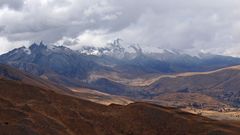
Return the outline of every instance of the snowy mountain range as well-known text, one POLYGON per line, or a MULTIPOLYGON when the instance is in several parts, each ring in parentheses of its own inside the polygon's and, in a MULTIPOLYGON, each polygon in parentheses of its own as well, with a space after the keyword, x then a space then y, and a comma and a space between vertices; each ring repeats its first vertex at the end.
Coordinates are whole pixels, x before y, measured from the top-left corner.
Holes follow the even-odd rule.
POLYGON ((89 77, 92 72, 116 72, 136 76, 147 74, 175 73, 179 72, 200 71, 207 71, 229 66, 237 65, 240 64, 240 58, 237 58, 226 56, 207 54, 199 54, 200 57, 190 55, 169 50, 164 50, 158 53, 146 53, 138 46, 130 46, 136 52, 130 52, 119 44, 117 40, 115 42, 105 47, 98 48, 96 47, 84 47, 79 50, 73 50, 64 46, 46 45, 42 43, 38 44, 34 43, 29 48, 25 47, 17 48, 5 54, 0 55, 0 63, 9 65, 32 74, 39 76, 43 76, 53 80, 58 80, 69 83, 71 85, 79 84, 78 80, 83 80, 89 77))

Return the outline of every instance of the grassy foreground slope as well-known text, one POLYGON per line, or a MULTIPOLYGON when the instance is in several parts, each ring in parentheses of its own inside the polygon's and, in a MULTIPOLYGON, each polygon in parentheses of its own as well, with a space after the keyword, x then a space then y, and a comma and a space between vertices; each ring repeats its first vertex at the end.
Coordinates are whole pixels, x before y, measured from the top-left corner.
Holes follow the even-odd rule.
POLYGON ((13 81, 4 79, 0 79, 0 133, 6 135, 67 135, 162 135, 185 134, 200 135, 204 134, 208 135, 219 134, 227 134, 237 135, 240 131, 239 125, 229 123, 211 120, 203 117, 183 112, 178 110, 145 103, 133 103, 126 106, 114 105, 106 106, 83 100, 69 96, 60 94, 48 89, 44 89, 40 87, 28 85, 19 81, 13 81))

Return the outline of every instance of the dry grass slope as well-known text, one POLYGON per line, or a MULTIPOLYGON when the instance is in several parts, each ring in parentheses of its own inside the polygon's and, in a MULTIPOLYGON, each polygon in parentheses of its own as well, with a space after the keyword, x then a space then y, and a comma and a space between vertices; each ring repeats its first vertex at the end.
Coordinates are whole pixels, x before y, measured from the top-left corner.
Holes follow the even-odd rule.
POLYGON ((237 135, 240 131, 238 124, 223 123, 223 122, 211 120, 203 117, 183 112, 178 110, 145 103, 133 103, 126 106, 114 105, 106 106, 72 97, 72 96, 63 95, 51 90, 33 86, 17 81, 13 81, 0 79, 0 133, 6 135, 76 135, 171 135, 175 134, 210 135, 216 134, 231 135, 237 135))

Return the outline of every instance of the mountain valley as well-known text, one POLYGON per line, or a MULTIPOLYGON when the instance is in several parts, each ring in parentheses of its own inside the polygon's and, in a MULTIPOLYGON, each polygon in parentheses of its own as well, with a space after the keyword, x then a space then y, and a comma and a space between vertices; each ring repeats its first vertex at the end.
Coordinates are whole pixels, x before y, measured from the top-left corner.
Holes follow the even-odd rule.
POLYGON ((227 122, 211 120, 210 119, 184 112, 174 109, 146 103, 133 103, 126 106, 117 105, 113 104, 109 106, 102 105, 72 97, 64 94, 59 94, 54 91, 41 88, 26 84, 20 81, 16 81, 3 79, 0 79, 0 132, 5 135, 19 134, 30 135, 47 134, 69 135, 82 134, 86 135, 127 134, 141 135, 158 134, 166 135, 171 134, 204 134, 208 135, 215 134, 221 134, 236 135, 240 132, 239 125, 233 122, 227 122), (183 123, 180 125, 177 123, 183 123))
MULTIPOLYGON (((39 134, 67 134, 71 135, 78 134, 90 135, 95 134, 132 134, 137 135, 148 134, 204 134, 208 135, 215 134, 239 134, 240 121, 239 98, 240 89, 239 85, 240 75, 240 59, 238 58, 205 54, 203 58, 166 51, 161 54, 154 54, 143 53, 141 49, 136 50, 136 52, 131 54, 125 51, 121 58, 117 58, 110 53, 94 55, 90 55, 61 46, 53 46, 49 47, 41 43, 39 44, 34 44, 28 48, 24 47, 15 49, 7 53, 0 56, 0 101, 2 113, 0 115, 0 132, 7 134, 22 134, 26 135, 39 134), (186 123, 183 126, 175 122, 186 123), (125 58, 126 55, 131 57, 125 58), (160 56, 155 58, 156 55, 160 56)), ((113 53, 116 46, 112 45, 113 53)))

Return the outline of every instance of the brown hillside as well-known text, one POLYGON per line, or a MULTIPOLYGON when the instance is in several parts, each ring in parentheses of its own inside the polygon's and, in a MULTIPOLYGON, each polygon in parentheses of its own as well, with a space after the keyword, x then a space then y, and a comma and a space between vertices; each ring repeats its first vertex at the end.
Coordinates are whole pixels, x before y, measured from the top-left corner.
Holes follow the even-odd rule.
POLYGON ((45 89, 53 90, 58 93, 72 96, 83 99, 88 100, 99 103, 103 104, 107 104, 107 105, 112 103, 125 105, 131 103, 132 101, 123 97, 115 96, 104 93, 98 92, 94 90, 85 88, 65 88, 67 87, 60 85, 62 84, 57 84, 53 82, 46 79, 39 78, 38 76, 34 76, 34 75, 23 72, 7 65, 4 65, 0 64, 0 78, 6 78, 4 79, 19 81, 29 85, 34 85, 32 86, 39 87, 45 89))
MULTIPOLYGON (((145 87, 145 90, 150 91, 156 94, 158 96, 153 98, 156 98, 154 99, 161 100, 165 98, 162 98, 168 96, 165 94, 174 93, 185 95, 188 95, 192 93, 202 94, 202 96, 206 96, 211 97, 214 99, 208 101, 213 101, 215 102, 208 102, 209 106, 213 106, 216 105, 215 101, 219 102, 219 107, 223 105, 220 104, 227 104, 235 106, 240 106, 240 101, 239 103, 240 95, 240 66, 234 66, 236 67, 231 67, 218 70, 209 72, 195 73, 185 73, 177 75, 174 76, 174 75, 163 77, 156 81, 150 85, 145 87)), ((199 102, 196 98, 195 102, 199 102)))
POLYGON ((62 95, 50 90, 46 90, 42 88, 29 85, 16 81, 0 79, 0 133, 4 135, 74 135, 156 135, 191 134, 196 135, 201 134, 231 134, 236 135, 240 132, 240 128, 236 125, 224 124, 221 122, 212 120, 173 109, 145 103, 134 103, 126 106, 114 105, 106 106, 79 99, 66 95, 62 95))

